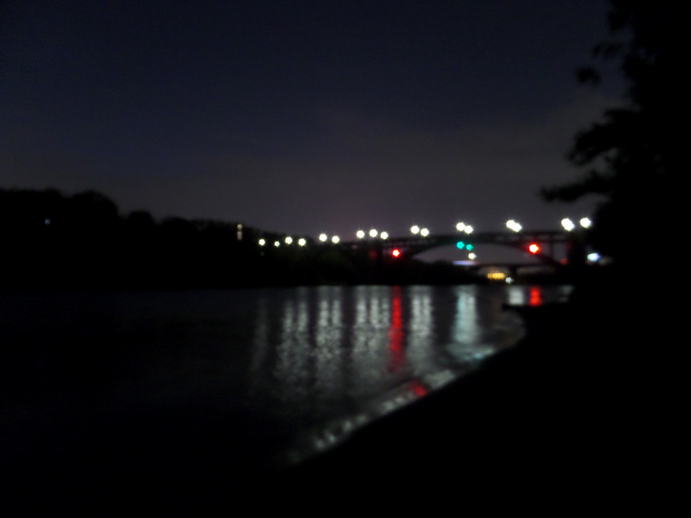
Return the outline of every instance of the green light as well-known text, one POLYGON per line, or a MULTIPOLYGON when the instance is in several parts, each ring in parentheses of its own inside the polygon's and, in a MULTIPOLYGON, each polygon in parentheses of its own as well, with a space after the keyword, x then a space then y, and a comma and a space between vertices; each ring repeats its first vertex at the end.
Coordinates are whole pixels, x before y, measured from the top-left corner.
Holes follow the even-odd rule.
POLYGON ((468 251, 472 251, 474 249, 474 245, 470 244, 468 244, 467 243, 466 248, 468 251))
POLYGON ((463 250, 465 246, 465 243, 463 241, 459 241, 456 243, 456 247, 460 250, 463 250))

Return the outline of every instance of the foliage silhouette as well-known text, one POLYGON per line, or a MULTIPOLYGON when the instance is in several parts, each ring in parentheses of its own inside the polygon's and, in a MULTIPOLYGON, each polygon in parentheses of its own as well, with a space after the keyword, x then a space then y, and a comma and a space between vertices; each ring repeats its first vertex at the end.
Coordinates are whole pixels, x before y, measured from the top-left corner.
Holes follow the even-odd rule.
MULTIPOLYGON (((588 195, 603 195, 605 199, 598 208, 590 238, 595 249, 614 258, 617 265, 633 267, 642 260, 641 240, 654 236, 663 243, 672 238, 676 215, 683 203, 682 176, 686 168, 682 159, 683 142, 680 125, 688 124, 688 118, 683 116, 687 93, 683 87, 682 74, 685 67, 684 45, 691 18, 688 5, 680 2, 610 0, 609 23, 612 40, 601 43, 593 49, 593 57, 606 60, 618 59, 628 86, 626 97, 622 106, 606 110, 601 119, 577 134, 567 158, 576 166, 590 169, 581 179, 566 185, 542 189, 542 195, 548 200, 572 201, 588 195)), ((598 85, 602 76, 594 66, 581 68, 577 73, 580 82, 598 85)), ((646 254, 645 261, 655 260, 646 254)))

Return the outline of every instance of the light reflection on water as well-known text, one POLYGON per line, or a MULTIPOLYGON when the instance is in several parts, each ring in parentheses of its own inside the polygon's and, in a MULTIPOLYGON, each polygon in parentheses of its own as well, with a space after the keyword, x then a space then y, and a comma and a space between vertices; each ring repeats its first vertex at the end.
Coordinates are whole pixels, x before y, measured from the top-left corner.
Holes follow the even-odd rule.
POLYGON ((284 313, 275 368, 255 372, 255 383, 269 387, 261 378, 271 372, 273 388, 266 393, 291 414, 299 407, 303 415, 292 414, 290 418, 312 429, 294 452, 295 459, 333 444, 361 425, 404 405, 451 381, 474 367, 484 358, 518 341, 524 331, 516 315, 501 308, 503 303, 533 306, 564 299, 568 294, 568 287, 513 286, 472 286, 446 287, 417 286, 407 287, 392 286, 328 287, 297 290, 275 307, 284 313), (310 316, 310 307, 317 313, 310 316))
MULTIPOLYGON (((0 295, 0 341, 19 351, 21 344, 50 344, 41 352, 56 361, 42 360, 38 373, 54 364, 76 375, 85 371, 79 361, 104 367, 98 375, 100 408, 125 415, 132 412, 181 414, 190 409, 200 409, 206 415, 242 419, 246 409, 298 431, 317 429, 322 447, 371 419, 399 407, 458 377, 489 355, 518 341, 523 328, 516 314, 502 310, 502 304, 537 305, 566 297, 568 287, 498 286, 365 286, 347 287, 331 286, 249 290, 28 295, 0 295)), ((62 380, 59 372, 51 379, 62 380)))
POLYGON ((416 397, 461 374, 492 353, 517 341, 523 332, 517 315, 502 310, 502 303, 533 305, 560 298, 566 293, 563 288, 513 286, 406 287, 372 286, 343 287, 333 286, 263 291, 257 302, 250 376, 253 397, 296 423, 310 425, 356 412, 403 386, 416 397))

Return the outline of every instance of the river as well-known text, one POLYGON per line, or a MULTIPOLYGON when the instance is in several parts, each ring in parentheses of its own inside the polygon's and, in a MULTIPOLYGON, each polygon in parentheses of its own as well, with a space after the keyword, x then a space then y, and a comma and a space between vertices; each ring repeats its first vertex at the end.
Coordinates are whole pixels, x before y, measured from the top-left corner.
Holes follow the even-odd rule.
MULTIPOLYGON (((110 461, 136 450, 144 456, 158 448, 182 456, 191 447, 190 458, 204 458, 207 446, 215 457, 237 459, 240 465, 302 459, 341 440, 351 431, 458 378, 492 354, 519 341, 524 331, 519 316, 502 308, 503 303, 537 305, 566 298, 569 287, 495 286, 336 286, 210 291, 16 294, 0 294, 0 338, 2 342, 6 446, 5 456, 24 465, 55 457, 57 463, 66 452, 82 455, 85 443, 112 450, 110 461)), ((153 464, 167 456, 162 450, 153 464)))

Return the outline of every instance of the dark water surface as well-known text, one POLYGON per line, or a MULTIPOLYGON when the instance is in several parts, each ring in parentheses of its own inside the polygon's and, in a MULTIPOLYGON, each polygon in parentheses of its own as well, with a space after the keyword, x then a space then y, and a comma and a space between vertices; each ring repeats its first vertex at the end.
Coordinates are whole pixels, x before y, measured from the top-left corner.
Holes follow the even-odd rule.
POLYGON ((324 286, 277 289, 76 294, 0 294, 0 338, 2 345, 2 459, 21 471, 58 469, 67 460, 77 466, 112 465, 121 471, 171 469, 182 466, 231 463, 235 469, 266 466, 278 459, 299 459, 334 443, 356 427, 430 392, 476 366, 483 358, 517 342, 524 330, 516 314, 502 309, 502 303, 537 305, 566 297, 568 287, 494 286, 460 286, 454 287, 324 286))

